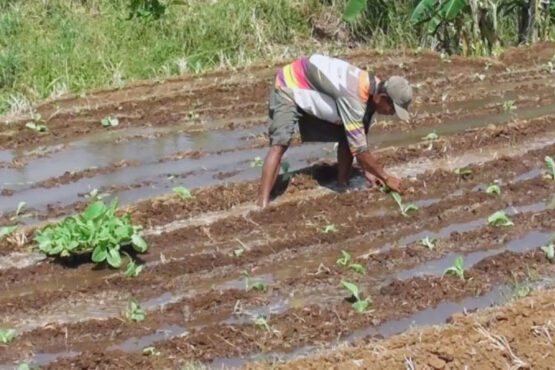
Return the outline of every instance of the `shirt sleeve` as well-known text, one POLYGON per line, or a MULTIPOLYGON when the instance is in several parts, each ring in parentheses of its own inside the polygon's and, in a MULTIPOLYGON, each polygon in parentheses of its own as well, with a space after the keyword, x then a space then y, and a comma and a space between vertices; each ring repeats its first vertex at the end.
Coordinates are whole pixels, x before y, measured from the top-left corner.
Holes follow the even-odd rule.
POLYGON ((364 151, 368 151, 368 145, 363 122, 364 112, 364 106, 356 99, 348 97, 339 97, 336 101, 338 112, 345 129, 348 144, 352 154, 354 156, 364 151))

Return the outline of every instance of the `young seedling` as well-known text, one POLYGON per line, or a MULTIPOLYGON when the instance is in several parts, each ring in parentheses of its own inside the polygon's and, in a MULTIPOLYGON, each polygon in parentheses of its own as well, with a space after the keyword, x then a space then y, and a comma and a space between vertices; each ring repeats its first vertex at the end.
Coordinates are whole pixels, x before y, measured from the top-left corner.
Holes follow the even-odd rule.
POLYGON ((453 275, 458 277, 462 280, 464 280, 464 262, 463 257, 459 256, 455 258, 453 266, 448 268, 444 271, 443 275, 453 275))
POLYGON ((494 194, 498 195, 501 194, 501 188, 496 184, 492 184, 487 187, 486 192, 488 194, 494 194))
POLYGON ((467 168, 458 168, 454 170, 454 173, 461 177, 461 178, 465 178, 471 175, 473 172, 471 169, 467 168))
POLYGON ((15 330, 11 329, 5 330, 7 329, 0 329, 0 343, 5 344, 7 344, 11 342, 15 339, 16 335, 15 334, 15 330))
POLYGON ((41 133, 46 132, 48 131, 48 127, 46 125, 42 124, 38 124, 34 122, 29 122, 24 126, 36 132, 41 133))
POLYGON ((233 256, 236 257, 240 257, 244 254, 245 250, 243 247, 240 247, 240 248, 233 250, 233 256))
POLYGON ((352 259, 351 255, 347 252, 343 250, 341 253, 342 255, 336 262, 337 265, 342 267, 346 267, 351 263, 352 259))
POLYGON ((485 74, 475 73, 473 76, 474 80, 477 81, 484 81, 484 80, 486 76, 485 74))
POLYGON ((555 245, 553 242, 545 246, 542 246, 541 249, 545 254, 546 258, 551 262, 555 262, 555 245))
POLYGON ((342 286, 351 293, 352 297, 354 297, 355 301, 352 305, 353 309, 357 312, 361 313, 365 311, 372 302, 370 298, 362 299, 361 298, 359 289, 357 285, 353 283, 345 281, 341 281, 342 286))
POLYGON ((428 237, 428 236, 420 240, 419 244, 426 247, 430 250, 434 250, 437 243, 437 239, 436 238, 428 237))
POLYGON ((13 225, 15 226, 6 226, 0 227, 0 240, 4 239, 3 238, 8 236, 12 234, 17 228, 17 226, 13 225))
POLYGON ((27 204, 26 202, 22 201, 23 202, 19 202, 16 211, 16 217, 20 215, 22 211, 26 208, 27 204))
POLYGON ((267 290, 267 286, 264 282, 260 281, 253 281, 247 271, 242 271, 241 275, 244 277, 245 283, 245 290, 248 291, 253 290, 265 292, 267 290))
POLYGON ((141 265, 137 265, 134 260, 130 260, 130 261, 127 265, 126 272, 125 270, 125 275, 128 277, 136 277, 142 272, 143 268, 143 266, 141 265))
POLYGON ((506 112, 511 112, 517 109, 517 108, 514 101, 512 100, 508 100, 503 102, 503 110, 506 112))
POLYGON ((144 356, 159 356, 160 354, 160 352, 153 346, 148 346, 150 347, 145 347, 142 352, 144 356))
POLYGON ((118 118, 109 116, 104 118, 101 121, 102 126, 105 127, 115 127, 119 125, 119 121, 118 118))
POLYGON ((129 321, 138 322, 144 321, 146 314, 145 312, 138 303, 134 301, 130 301, 126 315, 129 321))
POLYGON ((192 197, 190 190, 182 186, 178 186, 180 187, 175 187, 171 190, 175 193, 183 200, 191 199, 192 197))
POLYGON ((390 193, 393 199, 396 201, 403 216, 407 217, 409 213, 409 212, 413 212, 418 210, 419 209, 416 205, 411 203, 409 204, 403 204, 402 199, 399 193, 391 191, 390 193))
POLYGON ((107 193, 100 193, 98 189, 94 188, 89 193, 85 195, 85 198, 95 200, 101 200, 109 196, 111 194, 107 193))
POLYGON ((355 272, 361 275, 365 275, 366 274, 366 270, 365 269, 361 264, 355 263, 351 263, 348 267, 355 272))
POLYGON ((422 136, 422 140, 427 141, 434 141, 439 139, 439 137, 436 132, 432 132, 427 135, 423 137, 422 136))
POLYGON ((263 329, 267 331, 267 332, 271 332, 272 331, 270 326, 267 321, 264 317, 257 317, 254 321, 254 325, 261 329, 263 329))
POLYGON ((250 166, 253 167, 261 167, 263 166, 263 162, 262 158, 257 156, 257 157, 254 158, 252 162, 251 160, 250 166))
POLYGON ((504 211, 497 211, 488 217, 488 224, 494 226, 498 227, 505 226, 513 226, 514 224, 506 214, 504 211))
POLYGON ((548 170, 551 173, 548 173, 547 177, 551 179, 555 180, 555 162, 553 158, 549 156, 545 156, 544 160, 545 160, 548 170))
POLYGON ((337 229, 335 224, 327 224, 322 230, 323 233, 333 233, 337 232, 337 229))
POLYGON ((26 363, 22 363, 18 365, 17 370, 31 370, 31 367, 26 363))

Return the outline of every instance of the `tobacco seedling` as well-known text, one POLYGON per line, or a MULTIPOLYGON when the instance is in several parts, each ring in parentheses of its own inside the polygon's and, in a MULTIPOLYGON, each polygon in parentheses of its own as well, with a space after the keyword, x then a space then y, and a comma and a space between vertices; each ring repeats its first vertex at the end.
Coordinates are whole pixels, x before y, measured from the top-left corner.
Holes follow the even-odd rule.
POLYGON ((498 185, 494 184, 492 184, 487 187, 486 192, 488 194, 494 194, 498 195, 501 193, 501 189, 498 185))
POLYGON ((119 125, 119 121, 118 118, 109 116, 104 118, 101 121, 102 126, 105 127, 115 127, 119 125))
POLYGON ((271 328, 267 321, 264 317, 257 317, 254 321, 254 325, 261 329, 263 329, 267 331, 267 332, 271 332, 271 328))
POLYGON ((7 329, 0 329, 0 343, 7 344, 11 342, 15 339, 16 335, 15 334, 15 330, 11 329, 5 330, 7 329))
POLYGON ((17 370, 31 370, 31 368, 27 363, 23 363, 19 365, 18 364, 17 370))
POLYGON ((458 277, 463 280, 464 280, 464 262, 462 257, 460 256, 459 256, 455 258, 453 266, 448 268, 444 271, 443 275, 453 275, 458 277))
POLYGON ((260 281, 253 281, 247 271, 244 271, 240 274, 244 277, 245 281, 245 290, 248 291, 253 290, 265 292, 267 290, 267 286, 264 282, 260 281))
POLYGON ((422 239, 421 239, 419 243, 421 245, 426 247, 430 250, 434 250, 437 243, 437 239, 436 238, 426 237, 422 239))
POLYGON ((241 247, 242 248, 240 248, 233 250, 233 256, 237 257, 241 257, 244 254, 245 250, 245 249, 241 247))
POLYGON ((511 112, 517 109, 517 108, 514 101, 512 100, 508 100, 503 102, 503 110, 506 112, 511 112))
POLYGON ((541 250, 545 253, 546 258, 551 262, 555 262, 555 245, 553 242, 545 246, 541 246, 541 250))
POLYGON ((141 265, 137 265, 134 260, 130 260, 130 261, 127 265, 126 272, 125 270, 125 275, 128 277, 136 277, 142 272, 143 268, 143 266, 141 265))
POLYGON ((145 356, 156 356, 160 355, 160 352, 153 346, 148 346, 150 347, 145 347, 142 352, 145 356))
POLYGON ((16 211, 16 217, 20 215, 20 213, 24 210, 27 205, 27 203, 23 201, 21 202, 19 202, 16 211))
POLYGON ((555 162, 553 158, 549 156, 545 156, 544 161, 545 159, 546 164, 548 169, 551 173, 548 174, 548 177, 554 180, 555 180, 555 162))
POLYGON ((17 226, 13 225, 15 226, 6 226, 0 227, 0 240, 4 239, 3 238, 8 236, 14 232, 17 228, 17 226))
POLYGON ((355 272, 359 274, 364 275, 366 274, 366 271, 364 267, 360 264, 356 263, 353 263, 348 266, 348 267, 355 272))
POLYGON ((254 158, 252 162, 251 160, 250 166, 253 167, 261 167, 263 166, 263 162, 262 158, 257 156, 257 157, 254 158))
POLYGON ((323 233, 332 233, 337 232, 337 228, 335 224, 327 224, 322 230, 323 233))
POLYGON ((138 322, 144 321, 146 314, 145 312, 138 303, 134 301, 130 301, 126 315, 129 321, 138 322))
POLYGON ((396 202, 398 205, 403 216, 407 217, 409 212, 413 212, 418 210, 419 209, 416 205, 411 203, 409 204, 403 204, 402 199, 399 193, 392 191, 390 193, 392 197, 396 202))
POLYGON ((42 124, 38 124, 34 122, 29 122, 24 126, 36 132, 43 133, 41 132, 46 132, 48 131, 48 127, 46 125, 42 124))
POLYGON ((436 132, 432 132, 427 135, 423 137, 422 136, 422 140, 427 141, 434 141, 439 139, 439 137, 436 132))
POLYGON ((353 309, 357 312, 361 313, 365 311, 372 302, 370 298, 362 299, 361 298, 359 289, 357 285, 353 283, 345 281, 341 281, 342 286, 351 293, 352 297, 354 297, 356 301, 352 305, 353 309))
POLYGON ((171 190, 175 193, 183 200, 191 199, 192 197, 190 190, 182 186, 178 186, 180 187, 175 187, 171 190))
POLYGON ((352 259, 351 255, 347 252, 345 251, 341 251, 342 256, 336 261, 337 266, 346 267, 351 263, 352 259))
POLYGON ((454 170, 454 173, 461 177, 462 178, 464 178, 471 175, 473 172, 471 169, 467 168, 458 168, 454 170))
POLYGON ((85 198, 95 200, 101 200, 109 196, 111 194, 107 193, 100 193, 98 189, 94 188, 89 193, 85 195, 85 198))
POLYGON ((503 226, 513 226, 514 224, 506 214, 504 211, 497 211, 488 217, 488 224, 494 226, 498 227, 503 226))
POLYGON ((484 80, 486 76, 485 74, 475 73, 473 76, 474 80, 476 81, 480 80, 478 81, 484 81, 484 80))

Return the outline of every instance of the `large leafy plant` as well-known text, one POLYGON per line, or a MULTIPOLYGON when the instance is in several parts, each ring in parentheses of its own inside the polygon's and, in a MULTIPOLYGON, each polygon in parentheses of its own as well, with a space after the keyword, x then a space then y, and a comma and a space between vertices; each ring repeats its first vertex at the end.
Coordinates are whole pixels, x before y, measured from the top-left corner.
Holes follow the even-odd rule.
POLYGON ((118 203, 115 199, 111 204, 107 205, 102 201, 97 201, 90 204, 81 215, 69 216, 57 224, 49 225, 37 231, 35 237, 39 250, 47 255, 64 257, 87 252, 92 252, 92 260, 96 263, 107 262, 111 266, 117 268, 121 266, 122 261, 120 253, 120 247, 131 244, 136 251, 143 253, 147 250, 147 244, 140 234, 141 227, 132 225, 128 214, 121 216, 116 216, 118 203))

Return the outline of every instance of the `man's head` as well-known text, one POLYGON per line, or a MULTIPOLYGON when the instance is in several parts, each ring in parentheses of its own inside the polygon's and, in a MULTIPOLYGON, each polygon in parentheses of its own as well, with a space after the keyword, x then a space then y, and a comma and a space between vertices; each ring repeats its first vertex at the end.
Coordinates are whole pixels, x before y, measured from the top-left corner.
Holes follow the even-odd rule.
POLYGON ((398 76, 391 76, 386 80, 379 82, 377 94, 374 94, 372 99, 377 113, 387 115, 397 114, 400 119, 407 121, 410 117, 407 110, 412 100, 412 89, 409 83, 405 78, 398 76))

